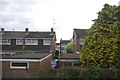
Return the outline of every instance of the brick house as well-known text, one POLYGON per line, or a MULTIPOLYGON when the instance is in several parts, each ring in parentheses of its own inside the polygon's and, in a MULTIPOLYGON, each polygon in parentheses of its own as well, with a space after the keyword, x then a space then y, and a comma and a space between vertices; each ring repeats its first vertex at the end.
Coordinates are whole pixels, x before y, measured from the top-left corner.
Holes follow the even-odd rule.
POLYGON ((69 40, 62 40, 61 38, 60 43, 60 53, 66 53, 65 48, 65 46, 71 41, 69 40))
POLYGON ((2 46, 2 50, 3 52, 6 51, 8 52, 13 51, 29 50, 37 51, 41 51, 45 52, 43 51, 48 51, 52 50, 55 51, 55 46, 56 42, 55 44, 56 40, 56 35, 52 27, 50 33, 49 31, 43 32, 31 31, 30 32, 28 28, 25 29, 25 31, 4 31, 4 28, 1 28, 0 34, 2 35, 2 39, 0 39, 0 43, 2 46))
POLYGON ((73 34, 73 53, 75 53, 79 52, 84 42, 85 38, 87 35, 87 29, 74 29, 73 34))
POLYGON ((42 70, 45 71, 49 71, 51 70, 51 66, 52 54, 50 53, 29 53, 27 54, 23 54, 8 56, 3 56, 1 60, 0 58, 0 62, 2 62, 2 78, 39 78, 38 73, 39 72, 42 70))

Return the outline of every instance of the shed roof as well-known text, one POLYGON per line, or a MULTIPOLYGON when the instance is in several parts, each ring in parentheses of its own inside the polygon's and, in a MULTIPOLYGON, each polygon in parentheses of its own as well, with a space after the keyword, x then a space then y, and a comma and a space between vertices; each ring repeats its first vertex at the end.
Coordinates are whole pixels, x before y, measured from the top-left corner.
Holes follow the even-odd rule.
POLYGON ((8 56, 3 56, 2 59, 41 59, 51 54, 52 53, 25 53, 27 54, 22 54, 14 55, 10 56, 12 55, 8 56))
POLYGON ((60 57, 60 59, 73 59, 81 57, 80 56, 80 54, 76 53, 64 53, 66 54, 62 54, 60 57))

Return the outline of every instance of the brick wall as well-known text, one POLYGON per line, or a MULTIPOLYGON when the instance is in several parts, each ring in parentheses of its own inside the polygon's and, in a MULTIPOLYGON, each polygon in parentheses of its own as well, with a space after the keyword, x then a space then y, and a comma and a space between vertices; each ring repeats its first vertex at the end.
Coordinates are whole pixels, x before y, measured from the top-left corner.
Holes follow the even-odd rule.
POLYGON ((80 48, 80 39, 76 37, 74 37, 73 42, 73 53, 76 53, 80 48))

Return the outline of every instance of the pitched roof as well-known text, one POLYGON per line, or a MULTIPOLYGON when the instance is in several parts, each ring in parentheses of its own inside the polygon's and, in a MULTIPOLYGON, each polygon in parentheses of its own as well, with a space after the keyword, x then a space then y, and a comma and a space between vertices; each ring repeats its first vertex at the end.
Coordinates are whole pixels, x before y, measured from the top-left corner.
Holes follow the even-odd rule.
POLYGON ((74 31, 77 37, 86 37, 87 35, 87 29, 74 29, 74 31))
POLYGON ((71 41, 69 40, 61 40, 61 44, 66 44, 71 41))
POLYGON ((2 38, 5 39, 12 38, 10 39, 23 38, 25 37, 25 32, 21 32, 15 31, 16 32, 12 31, 6 31, 2 34, 2 38))
POLYGON ((60 45, 60 43, 56 43, 56 45, 60 45))
POLYGON ((53 38, 55 34, 55 32, 33 32, 29 31, 28 33, 21 31, 4 31, 3 35, 2 33, 2 38, 4 39, 8 39, 8 38, 12 39, 21 38, 53 38))
POLYGON ((2 59, 41 59, 49 55, 51 53, 28 53, 24 54, 20 54, 11 56, 3 56, 2 59))
POLYGON ((55 33, 47 32, 29 32, 27 36, 26 34, 26 38, 53 38, 53 37, 55 33))

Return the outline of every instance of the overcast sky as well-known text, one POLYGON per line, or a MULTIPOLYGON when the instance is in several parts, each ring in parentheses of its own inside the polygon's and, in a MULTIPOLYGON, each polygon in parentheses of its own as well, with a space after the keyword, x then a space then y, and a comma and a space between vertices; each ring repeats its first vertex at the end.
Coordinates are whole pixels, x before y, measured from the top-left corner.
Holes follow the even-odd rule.
POLYGON ((6 28, 4 29, 12 31, 13 29, 16 31, 20 30, 21 31, 25 30, 26 27, 28 27, 30 31, 50 31, 51 27, 53 27, 56 32, 57 40, 58 43, 61 38, 66 40, 72 38, 73 29, 75 28, 82 29, 86 29, 90 28, 93 23, 92 20, 96 19, 97 17, 97 13, 102 9, 104 4, 107 3, 111 5, 118 5, 119 0, 0 0, 0 27, 6 28), (56 23, 55 24, 55 25, 52 24, 56 23))

